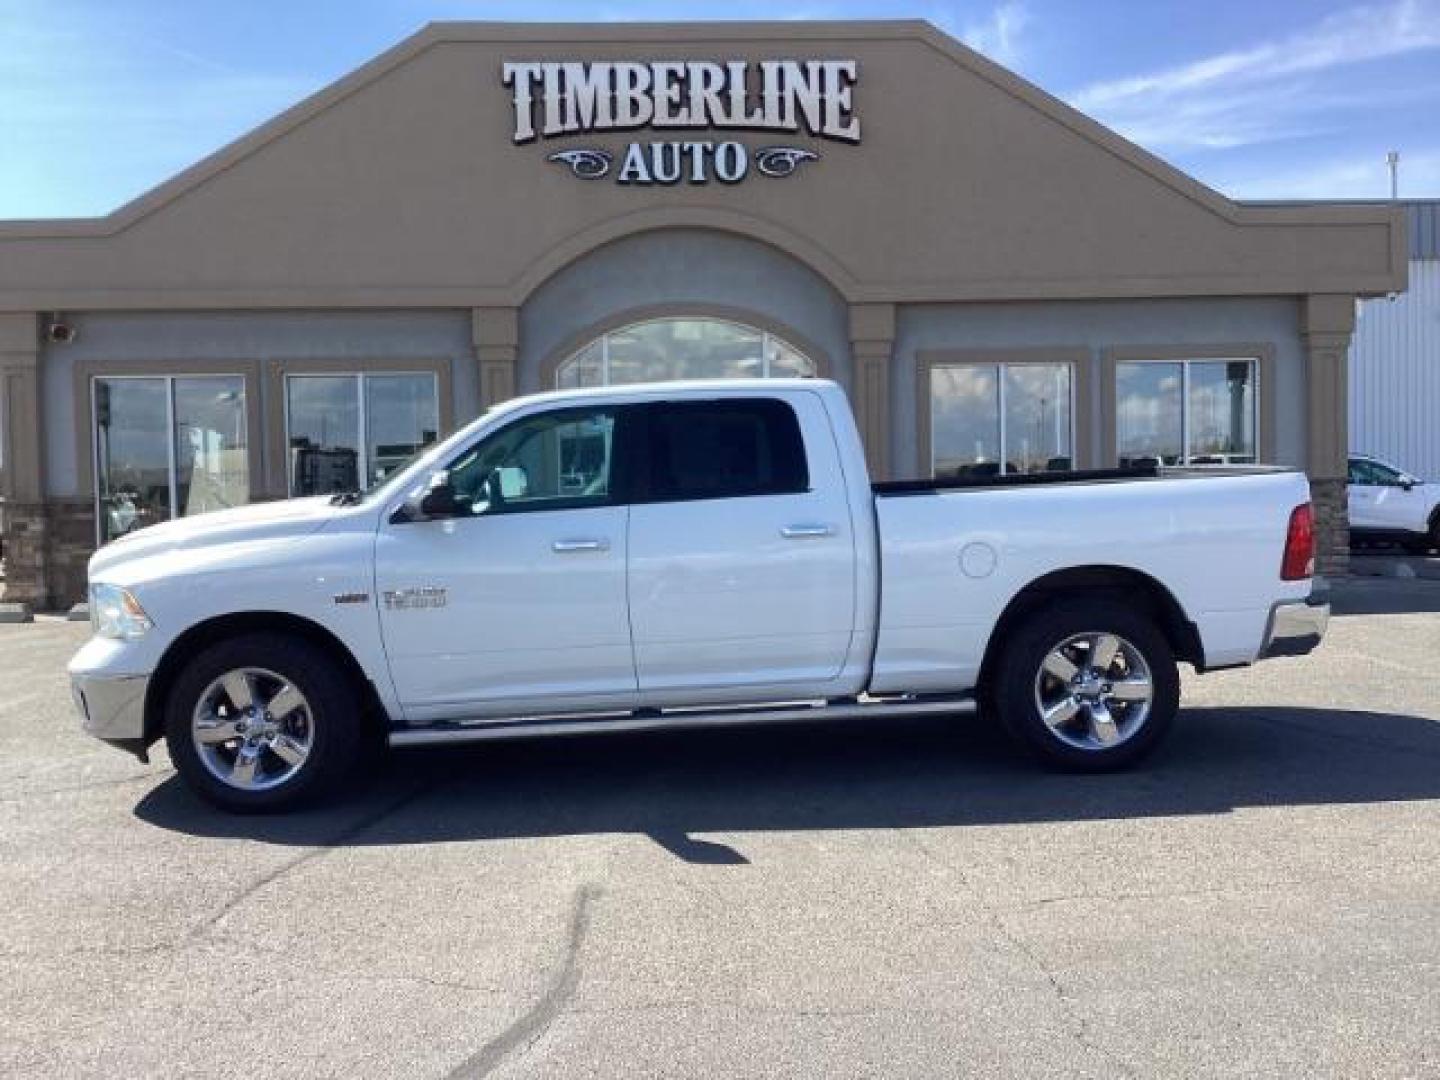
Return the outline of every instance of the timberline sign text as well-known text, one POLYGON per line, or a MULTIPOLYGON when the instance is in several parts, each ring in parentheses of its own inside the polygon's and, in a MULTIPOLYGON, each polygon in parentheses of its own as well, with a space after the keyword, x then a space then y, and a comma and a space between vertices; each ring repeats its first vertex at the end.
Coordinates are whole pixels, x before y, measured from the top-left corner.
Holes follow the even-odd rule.
MULTIPOLYGON (((860 142, 860 125, 852 104, 858 64, 852 59, 817 60, 714 61, 515 61, 503 63, 503 84, 510 88, 513 107, 513 143, 585 134, 648 129, 791 133, 848 144, 860 142)), ((782 144, 751 148, 736 139, 633 141, 620 154, 603 147, 578 147, 549 154, 548 159, 567 166, 577 178, 598 179, 609 176, 618 156, 616 179, 620 184, 737 183, 753 170, 767 177, 791 176, 801 164, 819 159, 817 151, 782 144)))

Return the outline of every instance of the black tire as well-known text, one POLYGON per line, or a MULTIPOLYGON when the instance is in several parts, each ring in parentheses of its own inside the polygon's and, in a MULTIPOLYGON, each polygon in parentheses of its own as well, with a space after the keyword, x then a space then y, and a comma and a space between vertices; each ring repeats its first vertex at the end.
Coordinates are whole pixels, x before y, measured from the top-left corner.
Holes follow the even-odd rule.
POLYGON ((1045 764, 1068 771, 1101 772, 1130 767, 1155 749, 1173 727, 1179 706, 1179 675, 1171 646, 1152 616, 1116 597, 1101 595, 1057 601, 1031 613, 1007 635, 988 690, 999 718, 1013 739, 1045 764), (1089 679, 1083 658, 1091 654, 1085 636, 1107 635, 1121 641, 1115 657, 1099 678, 1089 679), (1073 641, 1055 664, 1062 667, 1066 658, 1077 660, 1081 684, 1065 683, 1052 673, 1040 674, 1050 655, 1073 641), (1063 710, 1080 701, 1077 711, 1053 728, 1041 714, 1041 701, 1059 703, 1063 710), (1147 668, 1150 692, 1147 712, 1132 711, 1137 703, 1119 700, 1122 694, 1142 691, 1147 668), (1114 722, 1112 726, 1095 721, 1094 704, 1114 722), (1131 668, 1132 650, 1137 664, 1131 668))
MULTIPOLYGON (((352 771, 365 746, 366 730, 359 696, 347 673, 326 650, 292 635, 245 634, 213 644, 198 654, 173 683, 166 703, 165 734, 170 756, 181 777, 201 798, 222 809, 237 813, 261 813, 288 810, 330 793, 352 771), (273 786, 243 788, 218 777, 211 767, 222 768, 233 744, 237 756, 242 741, 239 737, 217 745, 203 756, 192 728, 197 708, 225 675, 249 669, 273 673, 280 679, 258 681, 257 702, 267 687, 288 684, 301 694, 303 706, 290 712, 283 723, 303 726, 309 749, 300 763, 291 765, 272 750, 257 750, 261 782, 268 763, 278 779, 273 786)), ((220 699, 227 715, 234 709, 227 695, 220 699)))

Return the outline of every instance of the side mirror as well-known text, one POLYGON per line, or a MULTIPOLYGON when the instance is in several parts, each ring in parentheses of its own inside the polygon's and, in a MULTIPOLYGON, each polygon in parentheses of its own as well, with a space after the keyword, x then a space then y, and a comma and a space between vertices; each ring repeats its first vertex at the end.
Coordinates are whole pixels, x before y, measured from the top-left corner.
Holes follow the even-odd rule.
POLYGON ((433 474, 425 488, 407 498, 402 508, 405 521, 415 522, 459 516, 460 508, 448 472, 441 471, 433 474))

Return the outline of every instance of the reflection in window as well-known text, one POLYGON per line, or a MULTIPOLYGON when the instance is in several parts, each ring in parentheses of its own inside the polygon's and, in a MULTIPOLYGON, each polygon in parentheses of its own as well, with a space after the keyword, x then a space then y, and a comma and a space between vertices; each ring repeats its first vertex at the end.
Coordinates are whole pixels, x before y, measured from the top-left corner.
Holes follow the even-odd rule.
POLYGON ((649 444, 647 448, 652 496, 657 502, 801 493, 808 489, 808 472, 799 421, 790 405, 780 400, 747 399, 720 401, 680 401, 651 406, 648 410, 649 444))
POLYGON ((667 318, 643 322, 610 332, 571 355, 557 370, 557 386, 562 389, 685 379, 716 379, 750 377, 814 377, 817 369, 806 356, 773 334, 734 322, 711 318, 667 318))
POLYGON ((1121 466, 1153 464, 1211 464, 1248 463, 1256 461, 1256 362, 1252 360, 1202 360, 1120 362, 1116 368, 1117 446, 1121 466))
POLYGON ((288 376, 286 383, 289 490, 292 496, 325 494, 357 490, 382 480, 439 436, 436 376, 427 373, 368 375, 357 374, 288 376))
POLYGON ((178 378, 174 380, 176 495, 181 516, 242 505, 248 501, 249 489, 244 383, 241 377, 219 378, 178 378))
POLYGON ((615 415, 610 408, 547 413, 519 420, 488 437, 450 464, 447 472, 458 501, 468 514, 476 515, 605 505, 609 502, 615 415))
POLYGON ((1369 486, 1399 486, 1405 481, 1402 473, 1386 465, 1372 460, 1351 458, 1348 467, 1348 480, 1350 484, 1369 486))
POLYGON ((1070 470, 1073 466, 1071 364, 938 364, 930 369, 931 474, 939 479, 1070 470))
POLYGON ((434 378, 430 373, 366 376, 366 487, 371 486, 385 479, 438 437, 438 409, 434 378))
POLYGON ((190 376, 186 377, 99 377, 93 383, 98 531, 101 544, 161 520, 245 504, 249 497, 248 448, 244 379, 238 376, 190 376))
POLYGON ((355 375, 333 376, 292 376, 287 379, 287 442, 289 449, 289 488, 291 495, 310 495, 359 489, 359 382, 355 375))

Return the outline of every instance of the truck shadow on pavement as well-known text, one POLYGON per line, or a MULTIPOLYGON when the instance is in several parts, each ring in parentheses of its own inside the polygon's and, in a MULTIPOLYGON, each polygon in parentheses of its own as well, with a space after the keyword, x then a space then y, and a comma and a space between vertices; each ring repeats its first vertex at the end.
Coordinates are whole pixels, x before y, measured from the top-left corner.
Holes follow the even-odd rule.
POLYGON ((349 796, 310 811, 275 817, 234 817, 213 810, 194 797, 174 775, 143 796, 134 813, 153 826, 197 836, 240 837, 281 845, 313 847, 414 844, 615 833, 645 834, 679 858, 692 863, 745 863, 741 850, 694 834, 843 829, 901 829, 1218 814, 1249 807, 1340 804, 1440 799, 1440 724, 1422 717, 1340 710, 1247 707, 1185 709, 1172 739, 1144 767, 1118 775, 1080 776, 1047 773, 1020 756, 991 724, 933 719, 551 739, 393 754, 349 796))

